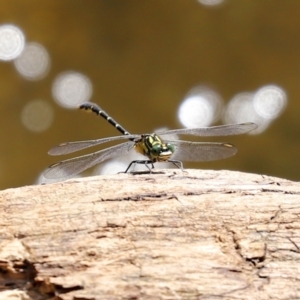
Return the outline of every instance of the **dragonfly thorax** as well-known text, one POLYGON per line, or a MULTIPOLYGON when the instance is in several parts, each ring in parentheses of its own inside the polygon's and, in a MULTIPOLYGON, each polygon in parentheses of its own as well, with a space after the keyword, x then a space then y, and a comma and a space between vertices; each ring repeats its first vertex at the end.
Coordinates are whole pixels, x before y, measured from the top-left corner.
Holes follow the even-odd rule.
POLYGON ((153 133, 154 134, 146 134, 141 136, 141 138, 135 141, 135 149, 137 152, 142 154, 148 157, 151 161, 156 162, 165 161, 169 160, 172 154, 174 153, 175 149, 174 145, 173 145, 169 143, 164 143, 157 134, 153 133))

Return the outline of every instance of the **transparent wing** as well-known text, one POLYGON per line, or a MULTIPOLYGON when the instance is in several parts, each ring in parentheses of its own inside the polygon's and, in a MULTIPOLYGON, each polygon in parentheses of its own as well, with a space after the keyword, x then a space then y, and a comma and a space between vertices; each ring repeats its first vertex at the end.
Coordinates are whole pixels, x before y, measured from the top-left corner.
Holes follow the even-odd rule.
POLYGON ((55 164, 51 165, 43 174, 44 177, 50 179, 64 178, 72 176, 77 174, 101 162, 115 157, 124 155, 128 153, 132 148, 135 142, 128 142, 113 146, 93 153, 65 160, 55 164))
POLYGON ((159 132, 155 132, 161 136, 165 135, 178 134, 184 134, 200 136, 222 136, 237 135, 246 133, 253 130, 257 128, 257 124, 253 123, 243 123, 239 124, 223 125, 217 126, 198 128, 188 128, 171 130, 159 132))
POLYGON ((179 140, 178 141, 170 140, 166 142, 169 142, 175 146, 175 151, 171 158, 171 159, 183 161, 209 161, 223 159, 234 155, 238 151, 233 145, 225 143, 217 143, 207 142, 207 143, 183 141, 179 140))
POLYGON ((121 135, 123 136, 119 136, 104 138, 100 139, 83 141, 69 142, 63 143, 56 146, 52 148, 48 151, 48 154, 55 156, 56 155, 62 155, 71 153, 84 149, 104 143, 118 140, 127 139, 134 139, 140 137, 139 135, 121 135))

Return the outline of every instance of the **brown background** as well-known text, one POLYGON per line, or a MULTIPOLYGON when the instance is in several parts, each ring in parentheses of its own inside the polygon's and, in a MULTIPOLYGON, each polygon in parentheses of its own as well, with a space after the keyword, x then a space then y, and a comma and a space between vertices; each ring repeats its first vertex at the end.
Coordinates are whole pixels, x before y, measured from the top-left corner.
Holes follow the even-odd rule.
POLYGON ((59 73, 72 70, 88 75, 93 84, 93 96, 91 100, 98 103, 132 133, 150 132, 155 128, 162 126, 173 128, 181 127, 176 116, 178 107, 186 93, 197 84, 207 84, 215 88, 227 102, 239 92, 254 91, 266 84, 277 84, 285 90, 288 96, 288 105, 283 114, 262 134, 255 136, 229 137, 221 140, 234 143, 239 149, 238 155, 231 159, 209 163, 187 163, 185 167, 238 170, 266 174, 296 180, 300 180, 300 140, 300 90, 299 86, 300 72, 300 0, 263 0, 228 0, 219 7, 211 8, 200 5, 196 0, 154 0, 150 1, 130 0, 99 0, 95 1, 73 0, 17 0, 13 1, 3 0, 1 4, 0 23, 17 25, 25 32, 27 42, 38 42, 46 47, 51 57, 51 69, 47 77, 39 81, 28 81, 20 77, 11 62, 0 62, 0 118, 1 122, 0 139, 0 188, 32 184, 47 165, 59 159, 47 156, 47 150, 59 142, 107 137, 118 133, 103 121, 74 110, 69 110, 59 107, 53 100, 51 89, 53 81, 59 73), (54 124, 46 131, 39 133, 30 132, 21 124, 20 115, 24 105, 34 99, 46 99, 55 110, 54 124))

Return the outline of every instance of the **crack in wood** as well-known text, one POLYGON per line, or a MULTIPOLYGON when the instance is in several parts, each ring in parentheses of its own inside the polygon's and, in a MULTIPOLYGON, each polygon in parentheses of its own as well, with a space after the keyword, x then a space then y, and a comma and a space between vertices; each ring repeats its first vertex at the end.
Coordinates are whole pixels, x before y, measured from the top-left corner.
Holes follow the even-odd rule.
POLYGON ((105 299, 109 297, 117 299, 139 299, 143 298, 188 299, 224 298, 229 299, 271 299, 275 294, 278 299, 300 299, 300 289, 298 284, 299 256, 300 249, 299 222, 300 209, 299 200, 300 188, 299 183, 278 180, 265 176, 235 172, 190 170, 188 176, 173 174, 138 176, 123 175, 81 179, 64 184, 56 184, 21 188, 0 192, 2 232, 0 248, 0 278, 14 272, 16 277, 7 277, 6 285, 2 286, 2 290, 22 289, 33 294, 32 299, 105 299), (35 271, 26 282, 22 278, 28 270, 23 269, 22 264, 25 257, 35 271), (15 237, 19 244, 19 248, 10 242, 15 237), (7 262, 6 270, 2 265, 7 262))

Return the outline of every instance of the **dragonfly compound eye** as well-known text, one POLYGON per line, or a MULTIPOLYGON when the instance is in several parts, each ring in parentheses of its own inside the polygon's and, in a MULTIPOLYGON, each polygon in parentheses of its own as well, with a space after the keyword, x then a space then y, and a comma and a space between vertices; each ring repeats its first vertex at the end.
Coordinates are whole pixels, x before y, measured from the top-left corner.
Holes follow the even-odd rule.
POLYGON ((158 155, 162 152, 162 148, 160 144, 156 144, 158 145, 153 145, 151 149, 152 150, 150 150, 153 155, 158 155))
POLYGON ((167 143, 166 145, 170 152, 171 151, 173 154, 175 150, 175 146, 173 144, 167 143))

